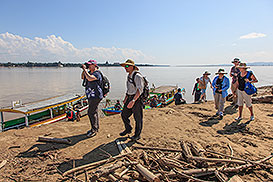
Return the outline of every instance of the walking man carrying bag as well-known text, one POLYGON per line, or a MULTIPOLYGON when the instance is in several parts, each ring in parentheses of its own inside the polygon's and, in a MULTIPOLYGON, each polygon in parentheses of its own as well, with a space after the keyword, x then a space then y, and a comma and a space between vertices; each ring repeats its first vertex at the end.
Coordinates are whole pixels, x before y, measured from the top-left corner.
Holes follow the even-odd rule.
POLYGON ((124 104, 123 110, 121 114, 122 119, 124 123, 125 129, 124 131, 120 133, 120 136, 124 136, 131 133, 132 129, 132 126, 131 126, 129 117, 133 114, 135 121, 135 132, 134 136, 130 137, 130 139, 135 140, 139 140, 143 125, 143 102, 141 98, 140 97, 143 91, 144 87, 144 80, 142 75, 138 72, 138 68, 132 60, 128 59, 125 63, 119 64, 123 66, 128 74, 126 85, 127 87, 126 95, 123 102, 124 104))

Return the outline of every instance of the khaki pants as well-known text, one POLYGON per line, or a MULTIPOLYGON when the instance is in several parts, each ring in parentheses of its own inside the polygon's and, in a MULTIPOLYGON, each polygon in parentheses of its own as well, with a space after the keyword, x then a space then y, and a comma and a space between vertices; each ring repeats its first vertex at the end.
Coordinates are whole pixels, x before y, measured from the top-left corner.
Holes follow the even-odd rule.
POLYGON ((231 89, 233 96, 233 103, 236 105, 238 101, 238 94, 237 89, 238 91, 238 86, 237 81, 236 83, 232 83, 231 85, 231 89))
POLYGON ((222 94, 218 93, 215 93, 214 97, 215 101, 215 108, 217 111, 217 113, 222 114, 223 114, 224 108, 225 98, 222 97, 222 94))

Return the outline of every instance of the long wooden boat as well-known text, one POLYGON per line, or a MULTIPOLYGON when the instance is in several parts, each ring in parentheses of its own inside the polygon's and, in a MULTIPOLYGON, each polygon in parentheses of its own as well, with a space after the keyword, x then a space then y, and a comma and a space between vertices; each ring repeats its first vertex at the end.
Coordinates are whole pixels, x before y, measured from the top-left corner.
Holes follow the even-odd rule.
MULTIPOLYGON (((159 87, 152 89, 151 88, 150 97, 151 98, 155 95, 156 95, 158 99, 159 98, 164 94, 166 96, 166 100, 165 103, 160 102, 160 103, 157 104, 156 108, 163 107, 163 105, 168 105, 174 101, 174 96, 177 91, 178 87, 176 86, 159 86, 159 87)), ((184 91, 185 91, 184 87, 183 89, 180 89, 184 91)))
MULTIPOLYGON (((162 86, 152 89, 150 89, 150 95, 147 103, 149 103, 149 101, 154 95, 158 95, 156 96, 159 97, 163 94, 165 94, 167 98, 164 104, 165 105, 167 105, 173 102, 174 100, 174 95, 177 91, 177 86, 162 86)), ((117 110, 113 107, 115 106, 110 106, 112 107, 103 108, 102 110, 105 115, 108 116, 119 114, 123 111, 121 110, 117 110)), ((145 104, 145 109, 151 109, 151 107, 147 104, 145 104)), ((163 103, 158 103, 157 108, 163 106, 163 103)), ((183 87, 182 92, 186 91, 185 90, 183 87)))
POLYGON ((119 114, 123 111, 121 110, 116 110, 114 106, 110 106, 112 107, 103 108, 102 110, 105 115, 105 116, 116 115, 114 114, 119 114))
POLYGON ((68 106, 72 107, 77 105, 79 111, 81 116, 87 115, 88 104, 85 96, 83 96, 72 94, 68 94, 40 101, 33 103, 22 105, 18 107, 10 108, 6 108, 0 109, 1 121, 0 128, 0 132, 15 128, 19 128, 27 126, 28 127, 40 126, 41 125, 53 123, 59 121, 66 120, 66 111, 68 106), (5 113, 13 113, 16 115, 16 119, 4 120, 5 113))

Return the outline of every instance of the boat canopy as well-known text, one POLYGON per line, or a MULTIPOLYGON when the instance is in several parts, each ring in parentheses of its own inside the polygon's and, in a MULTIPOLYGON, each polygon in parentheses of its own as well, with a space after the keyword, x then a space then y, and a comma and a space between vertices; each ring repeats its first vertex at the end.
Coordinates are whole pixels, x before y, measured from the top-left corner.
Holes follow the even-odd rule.
POLYGON ((177 89, 177 86, 160 86, 152 90, 151 91, 150 93, 153 94, 161 94, 170 92, 177 89))
POLYGON ((36 102, 23 105, 21 107, 13 108, 8 108, 0 109, 0 112, 10 112, 17 113, 28 114, 39 111, 48 109, 59 106, 69 103, 79 100, 86 96, 82 96, 74 94, 68 94, 60 96, 59 96, 36 102))

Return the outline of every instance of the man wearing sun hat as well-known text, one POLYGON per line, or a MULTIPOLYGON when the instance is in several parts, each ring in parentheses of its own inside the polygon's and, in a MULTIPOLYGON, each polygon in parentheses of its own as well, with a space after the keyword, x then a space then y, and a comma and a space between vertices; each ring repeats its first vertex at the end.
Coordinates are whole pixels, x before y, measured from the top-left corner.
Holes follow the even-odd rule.
POLYGON ((98 110, 98 106, 103 97, 103 92, 101 87, 102 79, 101 73, 98 70, 99 68, 96 61, 94 60, 89 60, 89 61, 82 65, 82 67, 83 71, 81 76, 85 81, 86 82, 85 86, 85 90, 86 96, 88 99, 89 106, 88 109, 88 116, 90 121, 91 127, 91 131, 90 129, 87 133, 87 137, 92 137, 96 135, 99 129, 99 121, 98 110))
POLYGON ((230 76, 232 79, 231 85, 231 89, 233 97, 233 99, 232 106, 233 104, 236 108, 238 107, 237 102, 238 99, 237 94, 238 84, 237 82, 238 76, 240 72, 239 68, 238 67, 240 63, 240 62, 239 58, 233 58, 235 59, 231 62, 235 65, 231 68, 230 72, 230 76))
POLYGON ((215 108, 217 111, 215 116, 219 116, 219 119, 221 119, 223 118, 223 114, 224 108, 225 99, 228 94, 227 90, 228 90, 230 85, 229 84, 229 79, 224 75, 228 73, 225 72, 225 70, 220 68, 217 73, 215 73, 216 75, 212 83, 214 97, 215 103, 215 108))
POLYGON ((131 133, 132 129, 132 126, 131 126, 129 117, 133 114, 135 121, 135 132, 134 136, 130 137, 132 140, 136 140, 140 139, 140 135, 142 130, 143 124, 143 103, 141 99, 140 100, 140 95, 142 94, 144 86, 144 80, 142 75, 138 72, 139 68, 135 65, 134 61, 130 59, 128 59, 125 63, 119 64, 123 67, 124 67, 126 72, 128 73, 127 80, 126 84, 127 88, 126 94, 123 102, 124 104, 123 110, 121 114, 122 119, 125 127, 124 131, 120 133, 120 136, 124 136, 131 133))

